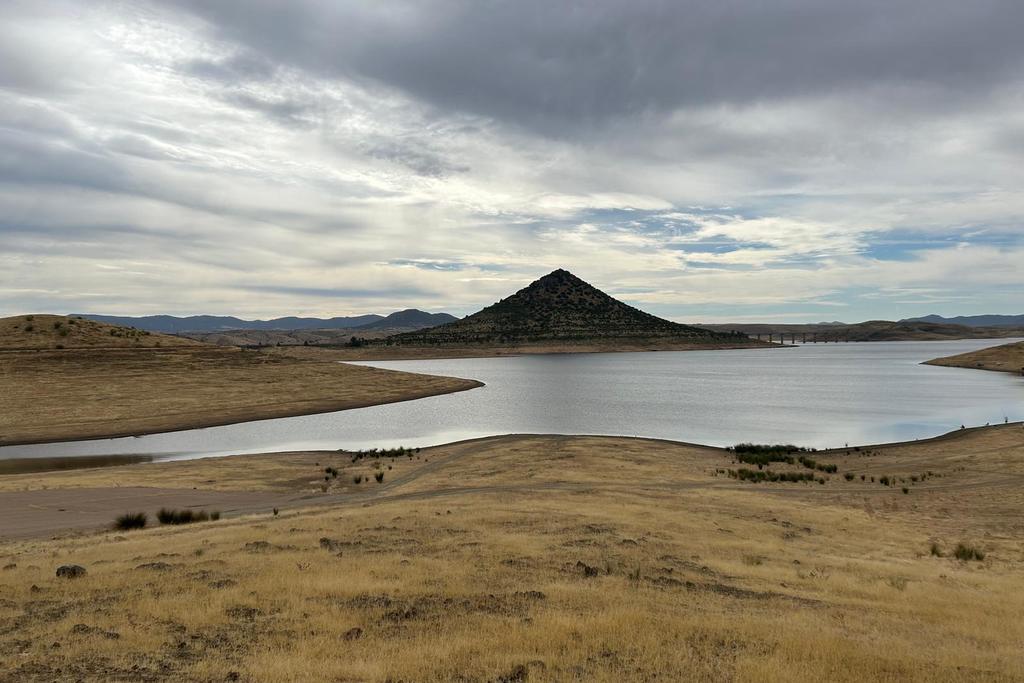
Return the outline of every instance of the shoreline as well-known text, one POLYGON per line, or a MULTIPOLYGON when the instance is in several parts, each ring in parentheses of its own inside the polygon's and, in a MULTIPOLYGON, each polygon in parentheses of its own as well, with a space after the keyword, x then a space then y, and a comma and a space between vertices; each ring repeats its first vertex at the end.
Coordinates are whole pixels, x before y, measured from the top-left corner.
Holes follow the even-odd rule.
POLYGON ((658 343, 612 344, 608 345, 596 344, 564 345, 548 344, 497 346, 462 346, 440 347, 405 346, 381 346, 371 345, 359 347, 329 346, 307 347, 300 346, 286 347, 275 347, 276 352, 295 357, 330 354, 332 359, 353 361, 424 360, 503 357, 533 355, 663 352, 793 348, 788 345, 751 340, 747 343, 729 344, 658 343))

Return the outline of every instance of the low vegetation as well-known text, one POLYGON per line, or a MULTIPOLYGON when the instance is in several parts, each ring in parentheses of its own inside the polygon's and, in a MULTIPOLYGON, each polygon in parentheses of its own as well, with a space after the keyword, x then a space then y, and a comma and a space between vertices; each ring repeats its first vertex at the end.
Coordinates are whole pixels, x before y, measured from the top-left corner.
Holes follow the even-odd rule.
POLYGON ((354 451, 350 452, 352 462, 354 463, 364 459, 370 459, 393 458, 406 457, 411 458, 415 455, 420 453, 421 448, 407 448, 399 446, 399 447, 383 449, 377 448, 354 451))
POLYGON ((795 459, 792 454, 809 452, 811 449, 800 447, 790 444, 764 444, 742 443, 727 449, 733 453, 738 461, 747 464, 757 465, 761 467, 778 462, 790 464, 795 464, 795 459))
POLYGON ((161 508, 157 514, 157 518, 160 523, 166 525, 177 525, 219 520, 221 515, 219 511, 208 512, 201 510, 182 509, 178 510, 165 508, 161 508))
POLYGON ((136 513, 126 513, 121 515, 116 518, 113 527, 118 530, 127 530, 140 529, 146 527, 149 518, 145 512, 138 512, 136 513))
POLYGON ((810 482, 815 480, 815 474, 804 472, 778 472, 770 470, 754 470, 746 468, 740 468, 735 470, 731 469, 728 470, 728 475, 733 478, 743 481, 750 481, 755 483, 764 482, 810 482))
POLYGON ((975 547, 967 545, 963 543, 959 543, 953 552, 953 556, 957 559, 963 561, 983 561, 986 556, 984 552, 975 547))

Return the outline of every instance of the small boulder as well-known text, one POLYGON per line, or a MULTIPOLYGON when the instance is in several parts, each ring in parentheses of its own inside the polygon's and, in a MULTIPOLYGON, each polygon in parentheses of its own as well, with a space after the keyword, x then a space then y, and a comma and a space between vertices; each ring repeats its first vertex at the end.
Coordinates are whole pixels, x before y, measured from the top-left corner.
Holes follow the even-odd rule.
POLYGON ((77 565, 62 565, 56 569, 56 577, 63 578, 73 579, 85 576, 87 572, 84 566, 77 565))

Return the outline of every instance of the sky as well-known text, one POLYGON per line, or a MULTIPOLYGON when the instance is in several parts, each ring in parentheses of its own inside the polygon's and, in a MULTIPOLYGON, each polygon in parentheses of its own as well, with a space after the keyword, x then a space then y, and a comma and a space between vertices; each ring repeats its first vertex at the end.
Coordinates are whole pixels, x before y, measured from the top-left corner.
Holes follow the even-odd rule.
POLYGON ((867 320, 938 314, 1024 313, 1024 4, 1017 0, 776 0, 663 1, 433 0, 373 2, 338 0, 209 0, 121 1, 6 0, 0 4, 0 313, 220 314, 251 318, 385 313, 409 307, 467 315, 560 266, 632 305, 680 322, 867 320))

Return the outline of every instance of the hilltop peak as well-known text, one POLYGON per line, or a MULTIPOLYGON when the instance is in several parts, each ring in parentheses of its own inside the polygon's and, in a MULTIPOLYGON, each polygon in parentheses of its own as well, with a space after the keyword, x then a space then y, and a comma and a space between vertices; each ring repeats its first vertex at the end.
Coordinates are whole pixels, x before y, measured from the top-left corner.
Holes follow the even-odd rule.
POLYGON ((510 296, 463 319, 433 328, 389 337, 392 343, 419 345, 492 343, 498 344, 548 342, 576 343, 613 339, 647 340, 652 339, 690 340, 696 342, 736 341, 734 337, 665 320, 639 310, 615 299, 564 269, 559 268, 543 276, 510 296))

